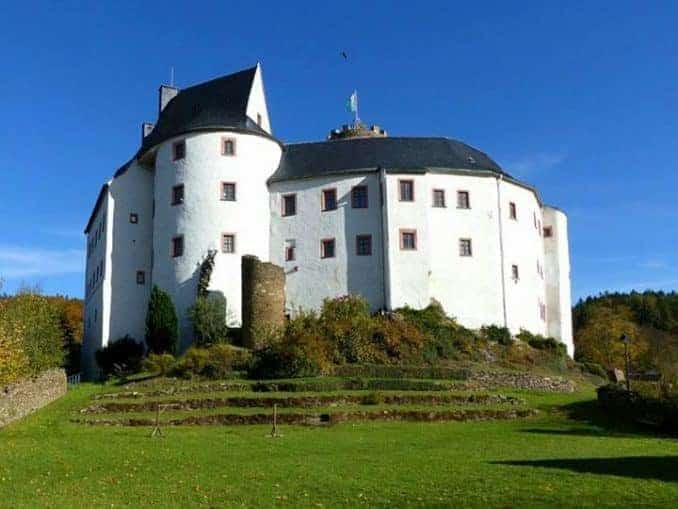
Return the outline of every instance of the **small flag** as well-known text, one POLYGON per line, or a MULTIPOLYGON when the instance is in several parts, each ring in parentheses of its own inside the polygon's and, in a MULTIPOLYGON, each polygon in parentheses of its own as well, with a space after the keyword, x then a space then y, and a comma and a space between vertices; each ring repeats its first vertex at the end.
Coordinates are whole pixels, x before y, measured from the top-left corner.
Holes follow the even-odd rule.
POLYGON ((358 98, 357 91, 354 91, 351 95, 347 101, 346 106, 347 111, 353 113, 357 113, 358 109, 358 98))

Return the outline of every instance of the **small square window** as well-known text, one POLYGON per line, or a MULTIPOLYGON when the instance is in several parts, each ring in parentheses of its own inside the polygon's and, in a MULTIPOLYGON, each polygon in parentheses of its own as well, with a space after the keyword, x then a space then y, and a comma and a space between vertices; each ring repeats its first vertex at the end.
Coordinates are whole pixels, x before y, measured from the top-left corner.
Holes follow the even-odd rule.
POLYGON ((351 204, 352 208, 368 208, 368 186, 363 185, 352 187, 351 194, 351 204))
POLYGON ((137 271, 136 274, 136 283, 139 285, 144 285, 145 283, 145 272, 143 271, 137 271))
POLYGON ((543 228, 543 236, 548 238, 553 236, 553 230, 551 226, 547 226, 543 228))
POLYGON ((515 220, 517 220, 517 208, 515 203, 510 201, 509 206, 509 215, 510 219, 515 220))
POLYGON ((184 240, 183 236, 172 237, 172 244, 171 249, 172 257, 182 257, 184 250, 184 240))
POLYGON ((256 121, 258 126, 262 127, 262 115, 259 113, 257 113, 257 119, 256 121))
POLYGON ((221 201, 236 201, 236 184, 228 182, 221 182, 221 201))
POLYGON ((460 239, 459 242, 459 255, 463 257, 471 257, 472 255, 472 243, 471 239, 460 239))
POLYGON ((222 155, 227 156, 235 156, 235 147, 236 143, 235 139, 231 138, 222 138, 222 155))
POLYGON ((337 209, 337 196, 336 189, 327 189, 322 191, 321 207, 322 211, 329 211, 337 209))
POLYGON ((442 208, 446 207, 445 200, 445 191, 441 189, 434 189, 433 192, 433 207, 442 208))
POLYGON ((372 256, 372 235, 358 235, 356 238, 356 252, 357 256, 372 256))
POLYGON ((512 279, 517 282, 519 279, 519 269, 518 265, 512 265, 511 273, 512 275, 512 279))
POLYGON ((172 197, 171 204, 176 205, 183 204, 184 200, 184 185, 180 184, 172 187, 172 197))
POLYGON ((296 194, 290 194, 282 196, 282 216, 291 216, 296 215, 296 194))
POLYGON ((417 250, 417 237, 416 230, 401 230, 400 235, 400 246, 401 250, 417 250))
POLYGON ((231 254, 236 252, 235 239, 235 234, 222 234, 222 252, 231 254))
POLYGON ((399 180, 399 200, 401 201, 410 202, 414 201, 414 180, 399 180))
POLYGON ((173 161, 176 161, 184 159, 186 155, 186 147, 185 140, 181 140, 173 143, 172 148, 172 157, 173 161))
POLYGON ((285 257, 285 261, 294 261, 296 257, 296 242, 293 240, 286 241, 284 256, 285 257))
POLYGON ((133 224, 137 224, 138 222, 138 214, 134 213, 130 213, 129 220, 129 222, 133 224))
POLYGON ((321 241, 321 258, 335 258, 335 239, 325 239, 321 241))
POLYGON ((457 194, 457 208, 460 209, 470 209, 470 196, 468 191, 458 191, 457 194))

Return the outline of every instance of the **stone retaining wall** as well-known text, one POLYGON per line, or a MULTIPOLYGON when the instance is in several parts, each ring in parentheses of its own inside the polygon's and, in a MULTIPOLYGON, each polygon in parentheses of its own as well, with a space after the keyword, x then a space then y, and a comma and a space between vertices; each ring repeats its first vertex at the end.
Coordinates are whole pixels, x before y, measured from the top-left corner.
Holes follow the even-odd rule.
POLYGON ((575 385, 572 381, 561 377, 553 376, 540 376, 525 372, 489 372, 479 371, 473 373, 469 379, 465 383, 469 389, 483 389, 508 388, 554 392, 572 393, 575 389, 575 385))
POLYGON ((44 372, 40 375, 33 378, 23 380, 7 386, 0 389, 0 428, 35 411, 64 395, 67 390, 67 380, 65 372, 61 369, 53 369, 44 372))

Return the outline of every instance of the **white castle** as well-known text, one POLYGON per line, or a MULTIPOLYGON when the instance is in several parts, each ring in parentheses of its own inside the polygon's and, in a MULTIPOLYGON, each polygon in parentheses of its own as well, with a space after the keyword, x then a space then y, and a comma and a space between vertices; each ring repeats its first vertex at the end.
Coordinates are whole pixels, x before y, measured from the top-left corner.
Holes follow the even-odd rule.
POLYGON ((354 124, 332 132, 325 142, 286 144, 272 135, 260 65, 252 68, 184 89, 160 86, 157 124, 143 124, 141 148, 101 189, 86 227, 87 243, 84 350, 85 370, 92 370, 95 350, 125 335, 143 340, 150 288, 156 284, 172 296, 179 318, 184 348, 193 336, 186 312, 195 300, 198 268, 209 249, 218 251, 209 288, 225 295, 232 325, 238 326, 241 316, 241 256, 248 254, 284 267, 286 310, 319 308, 325 298, 360 293, 375 310, 427 306, 434 298, 462 324, 472 329, 491 324, 505 326, 515 333, 522 329, 560 339, 572 355, 570 271, 566 214, 543 203, 536 189, 513 178, 483 152, 449 138, 388 137, 382 129, 354 124))

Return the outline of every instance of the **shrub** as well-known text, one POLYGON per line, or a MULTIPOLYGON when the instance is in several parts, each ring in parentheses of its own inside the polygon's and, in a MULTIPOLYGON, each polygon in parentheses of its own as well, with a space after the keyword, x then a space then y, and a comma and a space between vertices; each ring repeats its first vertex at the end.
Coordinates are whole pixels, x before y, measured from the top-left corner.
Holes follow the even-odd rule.
POLYGON ((371 392, 367 394, 362 398, 362 404, 367 405, 378 405, 384 403, 384 398, 382 393, 376 392, 371 392))
POLYGON ((146 343, 150 351, 154 353, 176 353, 178 345, 178 321, 175 309, 170 296, 158 287, 154 285, 150 296, 146 320, 146 333, 145 335, 146 343))
POLYGON ((228 329, 226 325, 226 299, 221 295, 212 294, 208 297, 198 297, 195 302, 188 310, 188 315, 193 327, 194 337, 194 344, 198 346, 209 346, 226 340, 228 329))
POLYGON ((678 397, 660 398, 647 397, 633 391, 626 391, 623 386, 616 384, 608 384, 597 389, 598 405, 609 415, 620 421, 629 421, 646 425, 650 425, 662 431, 678 435, 678 397))
POLYGON ((609 378, 607 372, 602 365, 592 362, 582 362, 584 363, 579 363, 580 369, 584 372, 592 374, 600 377, 606 380, 609 378))
POLYGON ((540 350, 545 350, 550 351, 562 356, 566 356, 567 353, 565 344, 551 337, 546 337, 536 334, 534 334, 524 329, 521 329, 519 334, 515 337, 528 344, 533 348, 540 350))
MULTIPOLYGON (((21 339, 23 336, 23 330, 16 325, 11 327, 0 322, 0 388, 18 380, 30 373, 29 361, 22 348, 21 339)), ((2 305, 0 302, 0 311, 2 305)))
POLYGON ((333 347, 333 361, 339 363, 373 362, 379 359, 383 361, 383 357, 372 341, 372 335, 374 330, 373 321, 369 311, 369 306, 366 300, 360 296, 348 295, 342 297, 324 300, 320 318, 323 335, 333 347))
POLYGON ((36 374, 48 369, 62 366, 64 362, 64 337, 60 324, 60 311, 57 305, 33 290, 26 290, 13 297, 0 300, 0 322, 3 326, 7 342, 13 344, 13 348, 19 348, 27 362, 26 368, 23 374, 31 373, 36 374))
POLYGON ((491 342, 495 342, 504 346, 508 346, 512 344, 513 340, 510 332, 508 328, 495 325, 491 325, 487 326, 483 326, 480 331, 481 335, 486 339, 491 342))
POLYGON ((143 362, 143 368, 144 370, 164 376, 171 372, 171 371, 175 365, 176 361, 175 357, 170 354, 157 354, 151 353, 143 362))
POLYGON ((114 374, 122 376, 137 372, 140 370, 145 351, 145 346, 127 335, 109 344, 105 347, 96 351, 95 358, 97 363, 103 375, 107 377, 114 374))
POLYGON ((232 377, 235 371, 247 369, 250 361, 250 354, 248 350, 231 346, 227 344, 219 344, 206 348, 191 347, 186 352, 177 362, 172 370, 172 374, 183 377, 188 378, 195 376, 200 376, 213 379, 220 379, 232 377))
POLYGON ((421 330, 412 324, 397 315, 393 316, 380 316, 374 318, 373 343, 377 350, 384 353, 387 361, 394 362, 416 359, 419 355, 427 340, 421 330))

